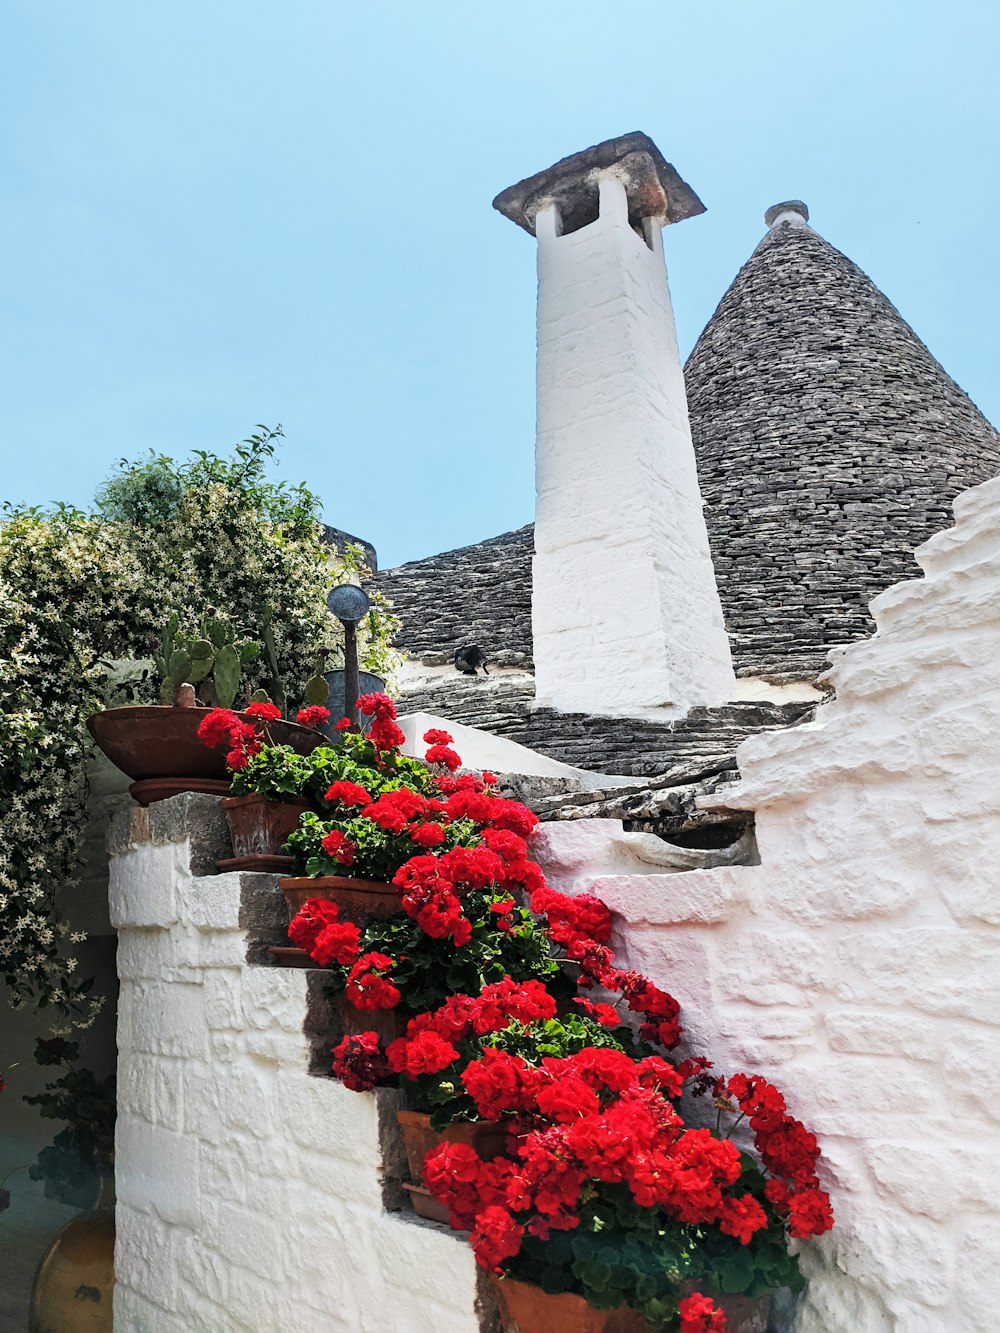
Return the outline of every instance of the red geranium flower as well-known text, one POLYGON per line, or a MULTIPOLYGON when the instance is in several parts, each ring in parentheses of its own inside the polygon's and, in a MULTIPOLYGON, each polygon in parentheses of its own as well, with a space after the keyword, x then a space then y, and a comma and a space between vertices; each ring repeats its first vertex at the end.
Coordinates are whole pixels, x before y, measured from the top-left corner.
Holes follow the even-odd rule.
POLYGON ((341 804, 347 806, 363 806, 371 803, 372 798, 369 792, 361 785, 347 780, 340 780, 333 783, 328 789, 324 796, 324 800, 332 804, 341 804))
POLYGON ((332 1073, 350 1089, 361 1092, 370 1090, 391 1077, 392 1071, 381 1048, 378 1036, 373 1031, 345 1036, 333 1052, 332 1073))
POLYGON ((348 867, 353 864, 354 859, 357 848, 341 831, 335 829, 330 831, 322 838, 321 845, 326 852, 343 866, 348 867))
POLYGON ((208 748, 217 748, 226 743, 230 743, 234 730, 239 726, 239 720, 232 710, 220 708, 215 708, 208 713, 199 725, 197 735, 208 748))
POLYGON ((680 1328, 679 1333, 724 1333, 726 1326, 725 1315, 714 1304, 710 1298, 696 1292, 679 1302, 680 1328))
POLYGON ((360 956, 352 966, 347 978, 346 993, 348 1000, 357 1008, 365 1010, 390 1009, 395 1007, 401 999, 401 993, 384 975, 394 968, 395 962, 390 956, 377 952, 368 952, 360 956))
POLYGON ((318 705, 310 705, 298 711, 296 718, 297 724, 309 728, 318 728, 329 720, 331 714, 328 708, 318 705))
POLYGON ((281 719, 281 711, 276 705, 268 701, 251 702, 244 711, 247 716, 257 719, 264 723, 281 719))

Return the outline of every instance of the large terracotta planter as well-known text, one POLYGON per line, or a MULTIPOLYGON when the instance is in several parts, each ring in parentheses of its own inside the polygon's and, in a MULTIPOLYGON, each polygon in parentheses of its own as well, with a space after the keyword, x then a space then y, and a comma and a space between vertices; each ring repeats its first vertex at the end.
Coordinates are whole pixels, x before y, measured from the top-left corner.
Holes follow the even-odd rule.
POLYGON ((291 919, 308 899, 316 898, 337 903, 341 920, 354 922, 360 926, 367 925, 370 921, 387 919, 403 913, 399 892, 393 885, 378 881, 372 881, 342 876, 322 876, 318 877, 288 877, 280 881, 291 919))
POLYGON ((491 1276, 497 1298, 503 1333, 650 1333, 650 1325, 628 1306, 605 1312, 595 1309, 580 1296, 570 1293, 550 1295, 537 1286, 510 1278, 491 1276))
MULTIPOLYGON (((145 705, 117 708, 94 714, 87 721, 88 728, 98 746, 113 764, 135 781, 129 791, 142 805, 185 791, 206 791, 225 795, 229 788, 224 748, 209 749, 197 736, 199 724, 210 710, 196 707, 145 705)), ((300 754, 309 754, 325 740, 318 732, 288 721, 277 721, 268 724, 268 734, 274 743, 289 744, 300 754)))
POLYGON ((449 1224, 449 1210, 428 1191, 424 1183, 423 1166, 427 1154, 443 1142, 461 1143, 471 1145, 485 1161, 503 1152, 507 1135, 506 1128, 499 1122, 457 1122, 440 1131, 432 1129, 429 1114, 400 1109, 396 1115, 401 1130, 411 1181, 402 1186, 410 1195, 414 1210, 418 1216, 445 1224, 449 1224))
POLYGON ((304 799, 277 803, 255 793, 224 798, 221 804, 229 826, 234 856, 218 862, 220 870, 253 870, 276 873, 290 869, 295 859, 283 853, 284 844, 298 826, 301 814, 312 808, 304 799))
POLYGON ((53 1333, 57 1330, 71 1330, 75 1333, 111 1333, 113 1289, 114 1285, 115 1213, 114 1169, 103 1176, 97 1202, 89 1213, 76 1216, 60 1230, 43 1255, 36 1272, 32 1289, 27 1333, 53 1333))

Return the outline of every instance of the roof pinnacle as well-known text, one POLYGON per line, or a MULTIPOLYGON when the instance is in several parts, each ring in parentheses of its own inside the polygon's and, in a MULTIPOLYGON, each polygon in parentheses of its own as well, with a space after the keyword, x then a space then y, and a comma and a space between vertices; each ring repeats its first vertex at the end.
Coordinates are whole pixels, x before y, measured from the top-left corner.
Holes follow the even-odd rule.
POLYGON ((809 213, 807 205, 800 200, 790 200, 775 204, 768 208, 763 216, 767 226, 772 229, 782 224, 788 224, 801 227, 808 223, 809 213))

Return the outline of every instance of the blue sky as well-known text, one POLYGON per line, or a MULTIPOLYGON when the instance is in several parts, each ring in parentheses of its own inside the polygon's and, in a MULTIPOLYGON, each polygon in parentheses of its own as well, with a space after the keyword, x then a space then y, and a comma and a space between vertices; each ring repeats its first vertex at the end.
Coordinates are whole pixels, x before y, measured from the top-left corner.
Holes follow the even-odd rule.
POLYGON ((807 200, 814 227, 870 273, 986 415, 999 421, 1000 267, 996 235, 1000 198, 996 72, 1000 10, 993 0, 776 0, 607 4, 607 0, 349 4, 332 0, 171 0, 171 4, 8 0, 0 8, 0 253, 0 376, 5 499, 85 503, 117 457, 226 447, 260 422, 285 425, 282 474, 320 491, 329 521, 373 540, 384 566, 481 539, 532 518, 534 242, 490 209, 497 190, 592 142, 638 128, 647 131, 705 201, 709 212, 665 233, 674 304, 684 354, 763 231, 763 209, 788 196, 807 200))

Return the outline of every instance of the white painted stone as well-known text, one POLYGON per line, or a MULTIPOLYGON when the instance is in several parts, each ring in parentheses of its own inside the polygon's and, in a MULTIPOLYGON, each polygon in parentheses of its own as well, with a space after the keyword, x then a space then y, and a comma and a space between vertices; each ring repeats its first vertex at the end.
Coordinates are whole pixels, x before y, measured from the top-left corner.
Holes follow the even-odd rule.
POLYGON ((109 902, 111 922, 113 927, 170 926, 178 920, 175 898, 175 887, 186 850, 183 844, 152 845, 147 844, 111 859, 109 871, 109 902))
POLYGON ((615 911, 612 941, 623 964, 642 968, 679 998, 690 1051, 706 1053, 721 1073, 753 1069, 773 1079, 819 1139, 838 1224, 830 1235, 800 1248, 809 1283, 793 1321, 794 1333, 991 1333, 1000 1326, 1000 1207, 994 1183, 1000 1170, 1000 969, 997 964, 1000 854, 1000 479, 966 492, 955 504, 956 525, 918 550, 925 578, 889 590, 874 602, 878 634, 837 653, 829 677, 837 692, 809 725, 755 736, 738 749, 742 784, 724 803, 754 811, 761 863, 661 878, 609 867, 616 833, 542 834, 535 844, 540 861, 568 893, 597 886, 615 911))
POLYGON ((119 1111, 116 1146, 117 1210, 115 1328, 123 1333, 175 1333, 206 1329, 214 1333, 380 1333, 391 1327, 411 1333, 479 1333, 474 1260, 467 1243, 437 1228, 409 1225, 383 1210, 378 1102, 328 1079, 309 1076, 310 1046, 305 1034, 307 973, 246 965, 247 935, 239 926, 243 887, 238 874, 191 878, 186 844, 154 847, 142 844, 113 860, 120 914, 119 1111))
POLYGON ((154 1212, 162 1222, 196 1228, 199 1221, 200 1186, 199 1173, 199 1144, 196 1138, 170 1131, 128 1115, 119 1115, 116 1127, 116 1161, 140 1161, 144 1164, 141 1172, 115 1172, 118 1200, 138 1212, 154 1212))
POLYGON ((706 533, 659 229, 664 219, 649 220, 650 245, 630 227, 625 186, 610 171, 600 182, 600 213, 595 222, 561 236, 554 205, 539 212, 536 222, 538 245, 536 505, 532 617, 537 704, 568 711, 625 716, 680 716, 696 704, 720 704, 731 696, 735 681, 706 533))

